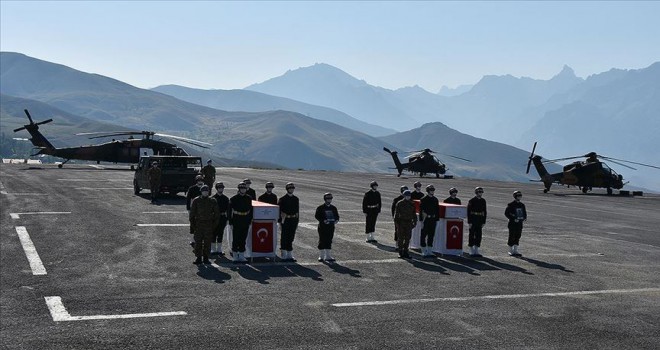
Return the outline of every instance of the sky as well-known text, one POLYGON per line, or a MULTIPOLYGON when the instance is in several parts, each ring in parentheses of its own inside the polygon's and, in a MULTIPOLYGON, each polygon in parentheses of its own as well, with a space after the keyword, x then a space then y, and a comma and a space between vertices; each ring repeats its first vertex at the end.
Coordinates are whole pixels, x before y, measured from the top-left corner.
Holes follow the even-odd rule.
POLYGON ((179 1, 0 1, 0 49, 23 54, 83 71, 108 76, 141 88, 170 84, 206 89, 238 89, 282 75, 287 71, 320 63, 328 63, 370 84, 390 89, 416 85, 435 93, 444 85, 451 87, 478 82, 484 75, 514 75, 548 80, 568 64, 580 78, 612 69, 640 69, 660 60, 660 2, 599 1, 479 2, 417 2, 375 1, 359 2, 265 1, 261 2, 179 1))

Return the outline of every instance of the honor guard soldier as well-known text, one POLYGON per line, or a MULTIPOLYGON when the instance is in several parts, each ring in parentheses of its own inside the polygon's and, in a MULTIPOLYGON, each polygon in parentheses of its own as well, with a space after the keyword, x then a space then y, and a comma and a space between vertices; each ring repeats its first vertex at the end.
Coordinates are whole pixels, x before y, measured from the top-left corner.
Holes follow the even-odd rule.
POLYGON ((207 165, 203 167, 199 172, 203 175, 204 183, 212 189, 213 187, 213 183, 215 182, 216 174, 216 168, 212 165, 212 161, 210 158, 207 162, 207 165))
POLYGON ((201 189, 201 195, 197 197, 193 200, 189 214, 189 218, 191 230, 194 235, 196 260, 192 263, 197 264, 203 263, 210 264, 209 258, 211 247, 211 242, 215 234, 219 221, 220 214, 217 203, 214 198, 210 197, 210 190, 208 186, 204 185, 201 189))
POLYGON ((211 254, 225 255, 222 251, 222 245, 224 233, 228 220, 229 212, 229 198, 225 195, 223 193, 225 187, 222 182, 215 183, 216 193, 213 197, 216 201, 219 209, 220 214, 219 220, 219 224, 215 232, 214 238, 212 239, 211 254))
POLYGON ((253 215, 252 198, 247 195, 247 185, 242 181, 238 186, 238 194, 237 194, 230 198, 230 212, 229 223, 232 227, 232 256, 235 263, 242 263, 247 261, 244 256, 245 249, 248 232, 252 219, 253 215))
POLYGON ((482 229, 486 222, 487 214, 487 208, 485 199, 482 198, 484 191, 482 187, 475 187, 475 197, 469 200, 467 207, 469 231, 469 240, 468 245, 470 248, 470 256, 481 257, 479 250, 482 238, 482 229))
POLYGON ((396 204, 394 218, 398 238, 397 245, 399 253, 399 257, 404 258, 410 258, 408 250, 413 228, 417 225, 417 218, 414 204, 411 198, 411 192, 407 189, 403 191, 403 199, 396 204))
POLYGON ((151 195, 151 203, 154 203, 157 199, 160 191, 162 172, 158 165, 159 165, 157 161, 153 161, 151 168, 148 171, 148 178, 150 187, 151 195))
POLYGON ((450 196, 446 198, 443 202, 444 203, 452 204, 461 205, 461 200, 458 198, 457 197, 458 190, 456 188, 452 187, 449 191, 450 196))
POLYGON ((435 189, 433 185, 428 185, 426 188, 427 194, 420 201, 420 215, 419 220, 423 222, 423 226, 421 231, 420 244, 423 257, 433 257, 434 255, 432 251, 436 225, 439 219, 440 211, 438 199, 434 195, 435 189))
MULTIPOLYGON (((189 212, 191 209, 191 204, 193 199, 201 195, 201 188, 204 184, 202 175, 197 175, 195 178, 195 184, 189 187, 186 193, 186 207, 189 212)), ((194 240, 189 243, 194 249, 195 245, 194 240)), ((192 235, 192 226, 190 232, 192 235)))
POLYGON ((505 215, 508 219, 508 225, 509 235, 507 243, 509 247, 509 255, 514 256, 521 256, 518 250, 519 242, 522 233, 523 223, 527 218, 527 214, 525 206, 521 201, 522 195, 521 191, 516 191, 513 193, 514 201, 510 202, 505 210, 505 215))
POLYGON ((411 196, 412 200, 421 200, 421 199, 424 195, 425 194, 421 191, 422 183, 419 181, 418 181, 414 183, 414 191, 412 191, 411 196))
POLYGON ((292 244, 294 240, 296 231, 299 221, 299 198, 294 195, 295 185, 289 181, 285 187, 287 193, 279 199, 278 203, 277 203, 280 209, 280 217, 278 221, 281 223, 281 240, 280 244, 281 248, 281 256, 283 261, 296 261, 292 254, 293 249, 292 244))
POLYGON ((339 220, 339 216, 337 208, 331 204, 333 197, 331 193, 325 193, 323 197, 325 203, 316 208, 315 217, 319 223, 317 228, 319 236, 319 241, 318 245, 319 253, 318 261, 325 261, 332 262, 336 260, 331 256, 332 243, 336 224, 339 220))
MULTIPOLYGON (((391 208, 392 218, 394 220, 396 204, 404 198, 403 193, 405 190, 409 190, 407 186, 401 186, 400 189, 401 195, 398 196, 393 200, 391 208)), ((397 227, 395 223, 394 238, 395 243, 398 242, 397 233, 397 227)), ((398 251, 398 247, 397 245, 397 249, 398 251)))
POLYGON ((278 198, 277 197, 272 191, 275 185, 271 182, 267 182, 265 185, 266 191, 265 193, 258 197, 258 201, 275 205, 277 205, 278 198))
POLYGON ((251 180, 248 178, 247 178, 243 180, 243 182, 246 186, 246 194, 253 200, 257 200, 256 192, 254 189, 250 188, 251 184, 251 180))
POLYGON ((365 233, 367 234, 366 242, 371 243, 377 242, 374 238, 375 228, 377 217, 381 210, 382 205, 380 192, 377 191, 378 185, 377 181, 372 181, 370 184, 371 189, 364 194, 362 205, 362 210, 366 217, 365 233))

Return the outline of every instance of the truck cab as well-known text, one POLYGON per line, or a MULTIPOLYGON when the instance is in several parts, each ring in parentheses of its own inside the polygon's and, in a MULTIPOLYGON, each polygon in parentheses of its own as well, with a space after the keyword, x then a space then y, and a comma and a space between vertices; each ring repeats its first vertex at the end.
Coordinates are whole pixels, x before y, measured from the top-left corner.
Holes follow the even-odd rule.
POLYGON ((191 156, 171 156, 155 155, 151 156, 144 156, 140 157, 138 165, 135 170, 133 184, 134 188, 134 192, 137 196, 142 189, 150 189, 148 171, 154 161, 157 161, 162 171, 160 191, 174 195, 181 192, 186 192, 189 186, 193 184, 202 167, 202 162, 201 157, 191 156))

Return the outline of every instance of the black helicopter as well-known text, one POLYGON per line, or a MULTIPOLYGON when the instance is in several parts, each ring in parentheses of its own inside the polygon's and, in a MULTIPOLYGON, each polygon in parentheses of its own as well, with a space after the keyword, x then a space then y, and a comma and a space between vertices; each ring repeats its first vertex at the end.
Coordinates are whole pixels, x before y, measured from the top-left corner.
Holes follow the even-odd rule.
MULTIPOLYGON (((440 178, 440 175, 444 175, 447 169, 446 165, 431 153, 437 153, 427 148, 423 150, 415 151, 411 152, 411 154, 407 156, 408 162, 406 163, 401 163, 398 157, 398 152, 390 150, 384 146, 383 150, 387 152, 391 155, 398 173, 397 177, 400 177, 404 170, 413 173, 418 173, 421 178, 426 174, 431 174, 435 173, 436 178, 440 178)), ((447 156, 469 162, 472 162, 467 159, 451 155, 444 154, 447 156)), ((445 178, 449 178, 449 176, 444 176, 445 178)))
POLYGON ((151 149, 153 154, 160 155, 185 156, 190 155, 183 149, 178 147, 174 144, 154 139, 154 137, 165 137, 207 149, 211 144, 182 137, 157 133, 149 131, 126 131, 81 133, 76 135, 96 135, 89 139, 127 135, 127 139, 108 142, 94 145, 63 148, 55 148, 39 131, 39 125, 50 123, 53 119, 35 123, 26 108, 24 111, 30 123, 14 130, 16 132, 26 129, 30 134, 32 144, 40 150, 31 156, 44 155, 49 155, 65 159, 64 163, 58 164, 59 169, 71 159, 101 162, 124 163, 138 163, 140 155, 140 149, 151 149), (141 139, 135 139, 132 135, 142 135, 141 139))
POLYGON ((591 152, 581 156, 569 157, 542 161, 542 157, 538 155, 534 155, 537 143, 535 142, 527 164, 527 168, 526 173, 529 173, 531 164, 533 163, 545 187, 543 192, 547 193, 553 183, 569 186, 576 186, 584 193, 586 193, 594 188, 606 188, 608 196, 612 194, 614 189, 621 189, 628 182, 624 183, 623 175, 618 174, 607 165, 598 159, 606 160, 624 167, 635 170, 634 168, 621 162, 659 169, 660 167, 656 166, 598 155, 596 152, 591 152), (564 166, 562 172, 553 174, 549 174, 544 165, 544 163, 576 159, 579 158, 587 158, 583 161, 576 161, 564 166))

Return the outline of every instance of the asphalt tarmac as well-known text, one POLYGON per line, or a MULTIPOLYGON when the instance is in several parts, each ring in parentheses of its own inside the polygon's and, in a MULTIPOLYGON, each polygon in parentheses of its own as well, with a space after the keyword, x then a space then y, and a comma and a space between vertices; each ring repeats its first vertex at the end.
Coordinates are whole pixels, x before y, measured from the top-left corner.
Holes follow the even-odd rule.
POLYGON ((266 181, 274 181, 276 194, 283 195, 285 182, 293 181, 301 201, 301 222, 293 247, 298 263, 262 261, 236 266, 224 257, 209 265, 194 266, 184 196, 167 197, 151 205, 148 192, 133 195, 132 172, 123 167, 67 165, 62 169, 49 165, 1 165, 0 170, 0 283, 1 345, 8 349, 188 349, 195 348, 270 349, 399 349, 403 348, 498 349, 659 349, 660 337, 660 196, 646 194, 640 197, 605 196, 603 191, 585 195, 574 189, 555 187, 545 195, 538 183, 520 184, 467 179, 422 179, 424 185, 433 183, 441 200, 450 187, 457 187, 464 204, 472 197, 474 186, 484 186, 489 214, 482 245, 483 258, 439 256, 430 260, 413 253, 413 260, 401 260, 394 251, 393 226, 388 208, 402 185, 410 185, 419 178, 374 174, 218 168, 218 180, 225 182, 227 195, 233 195, 238 181, 249 176, 259 195, 266 181), (333 244, 334 264, 317 262, 317 235, 313 215, 325 192, 332 192, 341 218, 333 244), (529 214, 521 240, 521 259, 507 256, 507 230, 504 209, 515 189, 520 189, 529 214), (365 243, 361 198, 371 180, 378 180, 385 207, 377 223, 377 244, 365 243))

